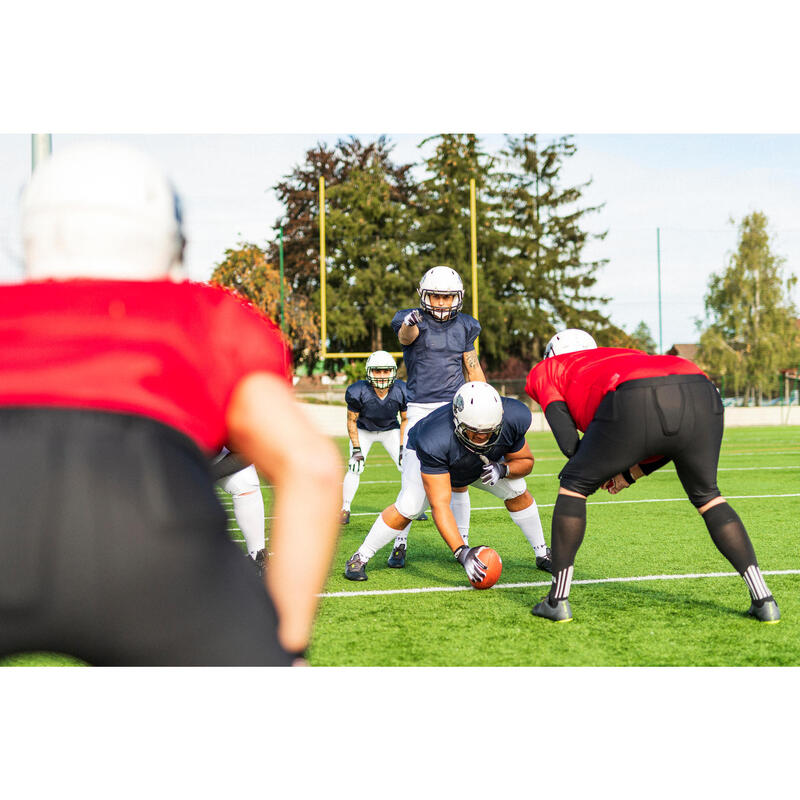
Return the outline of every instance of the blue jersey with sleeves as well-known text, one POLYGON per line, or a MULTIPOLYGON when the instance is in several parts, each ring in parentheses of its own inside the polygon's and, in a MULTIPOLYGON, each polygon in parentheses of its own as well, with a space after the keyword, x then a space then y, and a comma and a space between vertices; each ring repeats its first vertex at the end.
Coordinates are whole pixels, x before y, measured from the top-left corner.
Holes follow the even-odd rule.
MULTIPOLYGON (((479 456, 466 448, 456 437, 452 408, 449 404, 436 409, 412 427, 408 439, 408 448, 415 450, 421 465, 421 472, 427 474, 450 474, 451 485, 458 488, 469 485, 480 477, 484 463, 479 456)), ((483 455, 491 461, 499 461, 505 454, 518 451, 525 445, 525 435, 531 425, 532 414, 525 404, 515 399, 502 397, 503 421, 499 438, 493 447, 483 455)))
POLYGON ((399 428, 398 412, 407 410, 406 385, 403 380, 395 380, 383 399, 379 398, 373 386, 365 380, 359 380, 348 387, 345 394, 345 398, 348 410, 359 413, 358 419, 356 423, 357 428, 370 431, 385 431, 399 428))
MULTIPOLYGON (((464 383, 462 367, 464 353, 474 349, 474 343, 481 330, 480 324, 471 316, 461 313, 452 319, 444 322, 437 322, 426 313, 421 313, 422 319, 418 325, 419 335, 412 344, 403 347, 403 355, 408 377, 408 401, 420 403, 446 402, 452 400, 455 393, 464 383)), ((404 319, 412 309, 405 309, 397 312, 390 323, 395 332, 399 332, 404 319)))

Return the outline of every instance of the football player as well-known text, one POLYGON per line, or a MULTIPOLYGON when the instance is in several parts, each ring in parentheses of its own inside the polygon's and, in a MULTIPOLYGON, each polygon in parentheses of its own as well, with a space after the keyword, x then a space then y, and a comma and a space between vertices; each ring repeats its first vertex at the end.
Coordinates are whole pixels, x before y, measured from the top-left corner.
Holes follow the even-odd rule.
POLYGON ((244 538, 249 558, 254 561, 258 575, 263 575, 266 560, 265 537, 265 510, 258 473, 254 464, 244 465, 238 457, 224 446, 218 455, 212 460, 212 473, 219 487, 232 496, 234 518, 244 538))
POLYGON ((301 662, 338 533, 340 459, 333 442, 311 430, 294 400, 289 377, 289 353, 276 326, 242 298, 222 288, 185 281, 182 272, 183 241, 177 196, 156 165, 146 155, 105 141, 60 150, 37 167, 22 199, 22 229, 26 282, 0 287, 0 475, 0 654, 44 649, 68 653, 98 665, 288 665, 301 662), (260 580, 227 533, 227 519, 215 493, 209 460, 225 444, 258 467, 274 487, 276 519, 270 533, 271 558, 265 579, 260 580), (308 485, 315 486, 314 503, 308 503, 308 485))
POLYGON ((379 349, 370 355, 365 366, 366 380, 359 380, 348 387, 345 394, 350 453, 347 472, 344 479, 341 524, 348 524, 350 519, 350 507, 357 491, 370 449, 374 443, 380 442, 400 470, 403 452, 403 435, 407 420, 406 385, 404 381, 396 379, 397 365, 391 354, 379 349))
POLYGON ((549 594, 533 607, 532 614, 558 622, 568 622, 573 618, 569 598, 574 560, 586 529, 586 498, 602 486, 615 493, 672 460, 689 499, 700 514, 716 546, 745 580, 752 601, 748 614, 763 622, 779 622, 779 609, 760 572, 754 549, 742 522, 717 488, 717 469, 723 430, 723 408, 718 391, 698 366, 682 358, 619 348, 598 348, 590 333, 572 328, 555 335, 546 346, 545 357, 529 373, 525 390, 542 408, 562 453, 569 459, 560 474, 560 486, 552 519, 553 582, 549 594))
MULTIPOLYGON (((486 381, 474 346, 481 329, 480 324, 471 316, 461 312, 464 290, 461 277, 448 266, 435 266, 424 273, 418 288, 420 308, 398 310, 391 323, 403 348, 403 356, 407 371, 408 422, 403 443, 405 447, 412 427, 433 410, 450 403, 456 391, 467 381, 486 381)), ((383 514, 372 527, 379 527, 381 539, 389 527, 395 540, 388 562, 389 566, 400 568, 405 565, 408 533, 412 516, 404 523, 402 518, 383 514)), ((468 493, 453 493, 451 509, 462 531, 469 531, 470 503, 468 493)), ((415 482, 421 490, 415 452, 406 450, 403 461, 403 471, 407 465, 410 470, 408 482, 415 482)))
MULTIPOLYGON (((465 495, 471 485, 502 499, 512 518, 533 548, 537 568, 549 571, 550 563, 536 504, 526 485, 525 478, 532 470, 534 459, 525 438, 532 419, 530 410, 518 400, 500 397, 494 388, 483 382, 469 382, 457 391, 452 402, 433 411, 415 425, 408 437, 408 451, 415 452, 414 469, 423 489, 420 493, 410 481, 411 469, 403 471, 403 487, 396 503, 382 512, 389 528, 413 517, 414 510, 423 507, 427 495, 437 529, 471 580, 483 580, 486 566, 475 557, 479 547, 469 547, 467 534, 458 525, 451 507, 452 494, 465 495)), ((344 576, 351 580, 367 580, 366 564, 377 551, 391 540, 391 533, 374 528, 347 564, 344 576)))

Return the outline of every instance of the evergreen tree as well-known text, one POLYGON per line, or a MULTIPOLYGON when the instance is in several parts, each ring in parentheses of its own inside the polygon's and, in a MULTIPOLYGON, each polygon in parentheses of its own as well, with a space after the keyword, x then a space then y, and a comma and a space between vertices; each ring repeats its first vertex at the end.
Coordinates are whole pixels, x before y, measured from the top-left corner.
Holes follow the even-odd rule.
POLYGON ((583 249, 592 240, 602 240, 606 233, 592 234, 582 228, 587 216, 600 210, 602 206, 584 207, 580 205, 582 194, 591 181, 565 188, 561 182, 560 173, 564 160, 575 154, 576 146, 567 135, 542 146, 536 134, 526 134, 518 137, 506 136, 505 156, 508 167, 505 177, 504 195, 508 274, 507 284, 499 289, 510 300, 505 304, 507 324, 514 334, 516 347, 523 356, 533 360, 541 358, 545 344, 556 330, 570 327, 586 329, 598 338, 618 340, 620 332, 599 309, 608 300, 592 293, 597 271, 605 264, 605 260, 584 260, 583 249))
POLYGON ((784 281, 783 271, 784 259, 774 253, 771 249, 767 218, 762 212, 755 212, 743 218, 739 226, 739 241, 726 269, 720 274, 712 275, 705 298, 706 320, 710 323, 701 335, 699 361, 706 370, 723 380, 735 394, 743 393, 760 404, 763 394, 777 390, 779 371, 796 364, 800 355, 800 334, 796 324, 797 311, 790 299, 790 290, 798 281, 792 274, 784 281))

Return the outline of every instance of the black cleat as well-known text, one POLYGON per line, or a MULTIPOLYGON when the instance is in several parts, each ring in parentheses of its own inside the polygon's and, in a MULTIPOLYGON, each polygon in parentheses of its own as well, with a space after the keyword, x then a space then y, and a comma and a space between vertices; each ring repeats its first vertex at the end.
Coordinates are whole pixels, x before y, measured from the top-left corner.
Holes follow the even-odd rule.
POLYGON ((415 521, 427 521, 428 517, 425 512, 423 512, 413 519, 415 519, 415 521))
POLYGON ((532 615, 545 618, 557 623, 564 623, 571 622, 573 618, 570 604, 568 599, 557 601, 555 607, 550 604, 549 600, 549 596, 545 596, 540 602, 533 607, 531 611, 532 615))
POLYGON ((346 569, 344 575, 348 580, 355 581, 366 581, 368 577, 365 570, 367 562, 361 558, 357 552, 346 562, 346 569))
POLYGON ((349 524, 350 518, 350 511, 342 509, 340 513, 340 524, 345 525, 349 524))
POLYGON ((253 560, 257 570, 259 576, 263 577, 266 569, 267 564, 266 549, 262 549, 257 552, 255 557, 253 560))
POLYGON ((756 606, 756 604, 752 602, 747 614, 762 622, 773 624, 780 622, 780 611, 774 598, 768 598, 760 606, 756 606))
POLYGON ((545 556, 536 556, 535 561, 537 569, 553 574, 552 572, 551 549, 547 546, 545 556))
POLYGON ((393 549, 387 561, 387 565, 392 568, 402 568, 405 566, 406 548, 406 544, 400 544, 393 549))

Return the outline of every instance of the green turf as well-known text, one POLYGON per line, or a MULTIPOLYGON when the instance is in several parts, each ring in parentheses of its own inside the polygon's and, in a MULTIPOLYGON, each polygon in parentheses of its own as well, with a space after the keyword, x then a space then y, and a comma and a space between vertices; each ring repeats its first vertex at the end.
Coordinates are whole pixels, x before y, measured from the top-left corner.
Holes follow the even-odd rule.
MULTIPOLYGON (((333 666, 510 665, 800 665, 800 575, 767 576, 768 584, 778 599, 784 619, 777 625, 763 625, 743 615, 750 602, 743 582, 738 576, 572 586, 573 623, 558 625, 530 616, 530 607, 546 592, 550 577, 534 568, 531 549, 494 496, 471 489, 472 513, 470 542, 494 546, 503 558, 504 570, 498 586, 490 590, 323 598, 311 648, 312 664, 333 666), (542 586, 503 589, 504 584, 537 582, 542 586)), ((587 533, 576 562, 574 581, 615 577, 733 572, 715 548, 699 516, 686 499, 673 469, 666 468, 614 497, 602 492, 589 499, 587 533)), ((719 485, 747 525, 763 570, 800 569, 800 497, 757 498, 748 496, 800 493, 800 427, 732 429, 727 430, 720 461, 719 485)), ((368 564, 368 582, 352 583, 343 578, 344 561, 360 544, 374 519, 374 512, 395 500, 398 474, 381 449, 375 448, 363 476, 350 524, 344 529, 326 593, 467 586, 463 570, 454 562, 431 522, 412 525, 406 569, 387 568, 388 546, 368 564), (393 480, 391 484, 367 484, 371 480, 393 480)), ((555 474, 564 463, 549 432, 528 437, 537 462, 527 484, 538 502, 547 540, 558 484, 555 474)))
MULTIPOLYGON (((431 522, 413 523, 406 569, 387 568, 388 546, 368 564, 369 581, 355 584, 343 578, 344 563, 360 544, 378 512, 395 500, 400 476, 379 444, 371 452, 352 510, 351 524, 344 527, 325 593, 427 588, 456 590, 410 594, 328 597, 322 599, 310 653, 311 664, 323 666, 455 666, 570 665, 621 666, 682 665, 687 666, 800 665, 800 575, 773 575, 766 578, 780 605, 783 618, 778 625, 763 625, 743 615, 749 603, 744 583, 738 576, 580 585, 579 580, 733 571, 714 547, 700 518, 686 499, 673 469, 667 467, 613 498, 603 491, 589 499, 587 534, 577 557, 571 599, 575 618, 571 624, 558 625, 530 616, 530 606, 546 593, 550 576, 535 569, 531 549, 496 497, 470 488, 472 507, 470 542, 494 546, 503 558, 504 570, 498 586, 488 591, 473 590, 431 522), (503 588, 506 584, 539 582, 541 587, 503 588)), ((720 461, 719 485, 747 526, 763 571, 800 569, 800 497, 749 497, 800 493, 800 427, 727 429, 720 461)), ((538 502, 547 540, 558 484, 556 474, 564 462, 549 432, 528 435, 537 462, 527 484, 538 502)), ((53 654, 26 654, 0 661, 0 665, 77 664, 75 660, 53 654)), ((271 496, 264 490, 269 515, 271 496)), ((346 438, 337 441, 345 454, 346 438)), ((238 535, 231 519, 231 535, 238 535)))

